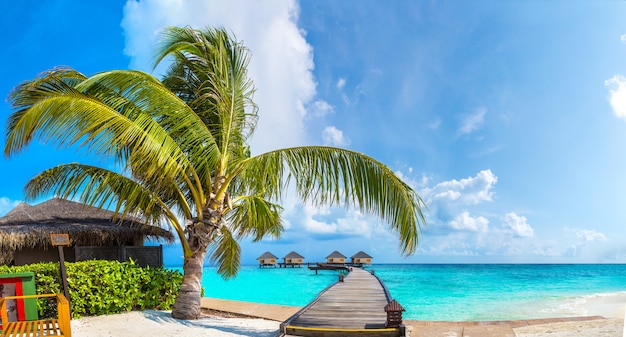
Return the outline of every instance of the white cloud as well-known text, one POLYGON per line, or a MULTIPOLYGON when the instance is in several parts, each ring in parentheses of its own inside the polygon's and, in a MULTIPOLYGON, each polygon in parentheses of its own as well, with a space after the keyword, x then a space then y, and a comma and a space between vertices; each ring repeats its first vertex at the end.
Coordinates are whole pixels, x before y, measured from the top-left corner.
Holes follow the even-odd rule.
POLYGON ((471 133, 477 130, 481 127, 484 122, 484 118, 487 112, 487 108, 481 107, 477 108, 475 113, 467 116, 464 119, 461 126, 458 131, 459 134, 462 135, 471 133))
POLYGON ((324 129, 322 133, 322 137, 324 145, 340 147, 344 147, 350 144, 350 140, 345 136, 342 131, 333 126, 329 126, 324 129))
POLYGON ((626 120, 626 78, 621 75, 614 75, 612 78, 605 81, 605 86, 609 87, 609 102, 611 106, 616 117, 626 120))
POLYGON ((600 244, 598 242, 607 241, 607 237, 602 233, 588 229, 565 228, 565 232, 573 233, 578 240, 570 245, 563 254, 565 256, 580 258, 587 257, 595 251, 597 252, 599 248, 603 249, 607 248, 605 244, 600 244))
POLYGON ((323 100, 315 100, 317 101, 313 102, 311 110, 312 110, 312 115, 316 117, 322 117, 326 115, 334 113, 334 110, 332 106, 325 101, 323 100))
POLYGON ((296 1, 256 1, 234 0, 226 2, 220 1, 192 0, 185 1, 169 0, 127 1, 122 22, 126 38, 126 52, 131 58, 131 67, 137 69, 150 70, 155 42, 163 26, 170 25, 184 26, 188 25, 197 28, 203 28, 208 25, 225 28, 231 32, 250 49, 252 57, 248 69, 257 89, 254 100, 259 106, 259 123, 251 143, 253 153, 259 153, 282 147, 302 145, 310 143, 304 125, 304 119, 308 113, 305 107, 309 105, 316 95, 316 85, 312 72, 314 67, 312 47, 305 40, 305 32, 297 27, 299 7, 296 1))
POLYGON ((620 40, 622 43, 626 43, 626 34, 624 34, 620 36, 620 40))
POLYGON ((337 82, 337 84, 336 85, 339 90, 341 90, 345 87, 346 81, 346 79, 344 78, 340 78, 337 82))
POLYGON ((314 207, 310 205, 304 205, 302 217, 300 220, 305 230, 310 233, 326 236, 333 235, 364 237, 369 238, 371 234, 371 230, 367 222, 359 212, 355 211, 350 211, 346 212, 345 217, 337 217, 332 221, 324 221, 325 218, 330 218, 330 209, 323 207, 314 207))
POLYGON ((464 204, 476 204, 487 201, 492 201, 493 193, 492 189, 497 182, 498 178, 493 174, 491 170, 487 169, 479 172, 475 177, 470 177, 463 179, 446 181, 438 184, 431 189, 426 189, 422 191, 423 195, 430 200, 437 199, 441 199, 449 201, 457 201, 464 204))
POLYGON ((589 230, 584 229, 580 230, 575 230, 574 232, 578 238, 582 238, 584 242, 588 242, 605 241, 607 240, 606 236, 602 233, 598 232, 594 230, 589 230))
POLYGON ((533 237, 534 233, 534 229, 527 223, 527 218, 523 216, 518 216, 515 212, 505 214, 502 220, 503 222, 503 226, 512 232, 514 236, 519 237, 533 237))
POLYGON ((460 214, 456 216, 453 220, 449 222, 449 226, 454 229, 458 230, 476 232, 486 232, 488 228, 489 220, 481 216, 476 217, 472 217, 466 210, 460 214))

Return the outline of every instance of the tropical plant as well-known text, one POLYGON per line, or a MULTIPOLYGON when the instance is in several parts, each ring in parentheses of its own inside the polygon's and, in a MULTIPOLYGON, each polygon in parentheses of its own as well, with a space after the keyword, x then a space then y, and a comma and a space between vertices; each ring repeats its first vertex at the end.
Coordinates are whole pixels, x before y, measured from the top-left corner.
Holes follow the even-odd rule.
POLYGON ((235 275, 239 268, 240 248, 238 240, 248 237, 257 241, 268 235, 278 238, 283 230, 279 201, 290 184, 297 196, 313 205, 354 206, 385 221, 399 237, 401 251, 405 254, 415 253, 420 226, 424 223, 422 198, 386 166, 363 154, 340 148, 313 146, 287 148, 252 156, 247 142, 257 123, 257 109, 252 99, 254 88, 247 72, 249 57, 247 49, 222 29, 209 28, 202 30, 172 27, 166 30, 157 57, 157 64, 171 55, 173 61, 162 82, 144 72, 128 70, 105 71, 88 77, 70 68, 53 69, 32 80, 19 84, 9 95, 14 111, 9 118, 6 133, 5 156, 9 157, 21 151, 34 139, 64 147, 78 147, 118 163, 124 169, 116 170, 77 163, 64 164, 45 170, 28 182, 25 188, 26 199, 31 199, 50 194, 113 210, 123 216, 130 215, 142 217, 147 224, 170 225, 178 235, 184 254, 184 278, 171 315, 176 318, 195 319, 200 315, 201 278, 206 251, 224 277, 235 275))

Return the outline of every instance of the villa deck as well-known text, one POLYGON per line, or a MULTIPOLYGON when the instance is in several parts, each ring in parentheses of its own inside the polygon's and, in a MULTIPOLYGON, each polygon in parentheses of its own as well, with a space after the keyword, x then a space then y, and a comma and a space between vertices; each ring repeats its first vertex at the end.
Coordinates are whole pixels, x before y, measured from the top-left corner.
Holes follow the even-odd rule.
POLYGON ((314 301, 286 321, 281 324, 281 333, 290 336, 343 336, 347 335, 362 336, 404 336, 404 327, 396 328, 386 328, 387 314, 384 309, 391 300, 389 293, 383 283, 371 273, 359 268, 355 268, 341 281, 336 283, 320 293, 314 301))

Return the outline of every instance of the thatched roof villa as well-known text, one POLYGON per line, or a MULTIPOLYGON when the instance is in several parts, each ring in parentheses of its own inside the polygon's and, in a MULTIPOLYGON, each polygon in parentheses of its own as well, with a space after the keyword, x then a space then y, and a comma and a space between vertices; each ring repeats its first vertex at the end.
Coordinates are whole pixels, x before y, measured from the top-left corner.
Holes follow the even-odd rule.
POLYGON ((292 251, 283 257, 284 262, 279 264, 280 267, 301 267, 303 263, 304 257, 298 253, 294 251, 292 251))
POLYGON ((304 257, 298 253, 294 251, 292 251, 283 257, 285 263, 290 264, 302 264, 303 262, 304 257))
MULTIPOLYGON (((68 234, 71 242, 71 246, 63 248, 66 261, 86 260, 96 258, 126 260, 129 256, 136 260, 141 259, 141 255, 154 255, 154 250, 147 253, 145 249, 158 248, 160 255, 161 247, 145 247, 143 251, 132 248, 142 247, 144 239, 162 239, 169 242, 174 240, 172 233, 162 228, 146 225, 135 218, 127 218, 120 220, 113 212, 58 198, 54 198, 33 206, 25 203, 20 204, 0 219, 0 264, 11 264, 20 265, 45 261, 58 261, 58 250, 51 245, 50 234, 68 234), (98 245, 100 249, 93 247, 98 245)), ((138 263, 152 265, 159 262, 143 263, 139 260, 138 263)), ((148 260, 154 260, 154 256, 147 256, 148 260)))
POLYGON ((260 256, 256 259, 259 261, 259 265, 262 267, 271 267, 269 266, 275 267, 277 258, 278 257, 269 252, 265 252, 260 256))
POLYGON ((337 263, 341 264, 345 263, 345 260, 346 256, 341 253, 337 251, 334 251, 326 257, 327 261, 327 263, 332 264, 337 264, 337 263))
POLYGON ((371 256, 366 253, 362 251, 357 252, 359 253, 354 254, 351 258, 351 263, 356 265, 363 264, 371 264, 372 262, 372 256, 371 256))

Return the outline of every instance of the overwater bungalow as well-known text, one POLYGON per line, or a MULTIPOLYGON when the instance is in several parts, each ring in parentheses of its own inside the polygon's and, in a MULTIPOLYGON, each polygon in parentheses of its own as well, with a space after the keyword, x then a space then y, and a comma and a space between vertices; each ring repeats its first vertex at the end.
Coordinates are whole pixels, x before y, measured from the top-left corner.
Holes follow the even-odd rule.
POLYGON ((359 253, 354 254, 351 258, 351 263, 354 265, 361 265, 368 264, 368 265, 372 263, 372 257, 364 252, 362 251, 357 252, 359 253))
POLYGON ((284 262, 278 265, 281 267, 300 267, 303 263, 303 261, 304 257, 294 251, 292 251, 283 258, 284 262))
POLYGON ((274 267, 276 266, 276 262, 278 258, 273 254, 269 252, 265 252, 260 256, 256 259, 259 261, 259 265, 261 268, 266 267, 274 267))
POLYGON ((22 265, 40 262, 59 261, 58 249, 52 246, 51 234, 67 235, 70 244, 63 247, 64 259, 69 262, 97 259, 126 261, 131 258, 141 266, 159 267, 163 265, 162 246, 144 246, 144 239, 174 241, 174 237, 170 231, 143 223, 140 219, 129 216, 122 219, 111 211, 60 198, 53 198, 36 205, 21 203, 0 219, 0 265, 22 265))
POLYGON ((345 262, 346 256, 337 251, 335 251, 326 257, 328 265, 329 264, 344 264, 345 262))

